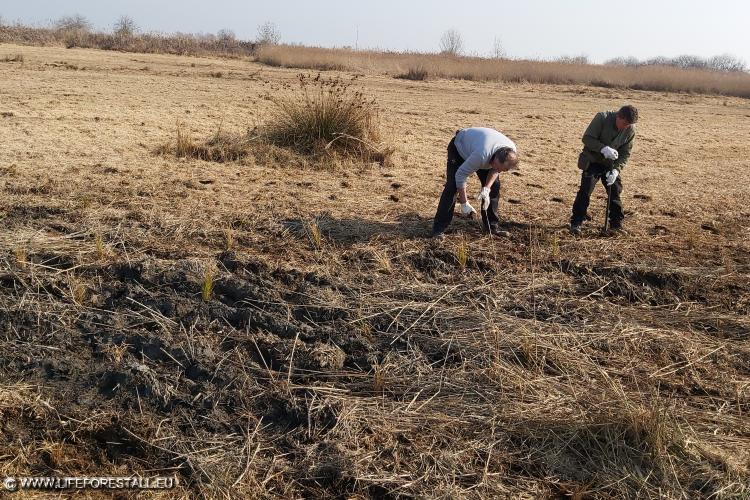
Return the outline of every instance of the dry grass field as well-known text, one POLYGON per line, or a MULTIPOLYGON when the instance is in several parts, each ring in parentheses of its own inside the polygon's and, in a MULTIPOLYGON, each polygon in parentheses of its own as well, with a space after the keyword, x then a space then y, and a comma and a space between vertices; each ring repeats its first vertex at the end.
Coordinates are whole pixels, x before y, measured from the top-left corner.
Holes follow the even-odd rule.
POLYGON ((0 475, 171 475, 180 481, 176 490, 140 494, 144 498, 507 498, 749 498, 750 485, 750 103, 747 99, 574 86, 442 80, 410 81, 372 73, 360 73, 353 84, 378 103, 382 139, 394 151, 387 162, 359 162, 335 157, 314 161, 280 148, 261 147, 236 161, 212 162, 170 154, 178 129, 197 142, 219 135, 263 128, 274 115, 274 99, 294 92, 299 71, 235 60, 0 45, 0 475), (476 221, 457 220, 443 243, 427 239, 444 178, 446 145, 457 128, 475 125, 496 127, 517 141, 522 160, 520 172, 502 177, 501 210, 510 239, 483 237, 476 221), (633 158, 623 174, 627 236, 600 237, 605 191, 595 191, 584 237, 576 240, 566 230, 579 178, 576 162, 582 132, 596 111, 634 103, 642 113, 633 158))
POLYGON ((473 81, 550 84, 577 84, 597 87, 660 91, 671 91, 724 95, 750 98, 750 74, 744 71, 716 71, 701 69, 682 69, 667 65, 623 66, 565 62, 565 60, 551 61, 509 59, 505 58, 460 57, 439 54, 383 52, 280 45, 263 45, 258 48, 256 58, 259 62, 278 67, 378 72, 414 80, 421 80, 438 77, 473 81))

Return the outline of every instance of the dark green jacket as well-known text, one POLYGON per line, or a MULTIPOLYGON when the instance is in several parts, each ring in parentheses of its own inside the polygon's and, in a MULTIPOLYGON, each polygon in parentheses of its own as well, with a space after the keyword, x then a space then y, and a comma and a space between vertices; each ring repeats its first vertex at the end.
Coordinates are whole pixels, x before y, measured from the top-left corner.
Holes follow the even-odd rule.
POLYGON ((582 139, 584 146, 578 165, 585 171, 589 163, 599 163, 620 170, 625 167, 633 146, 635 135, 635 127, 632 125, 618 132, 615 122, 617 112, 610 111, 597 113, 585 132, 582 139), (617 149, 619 157, 614 162, 604 158, 600 151, 605 145, 617 149))

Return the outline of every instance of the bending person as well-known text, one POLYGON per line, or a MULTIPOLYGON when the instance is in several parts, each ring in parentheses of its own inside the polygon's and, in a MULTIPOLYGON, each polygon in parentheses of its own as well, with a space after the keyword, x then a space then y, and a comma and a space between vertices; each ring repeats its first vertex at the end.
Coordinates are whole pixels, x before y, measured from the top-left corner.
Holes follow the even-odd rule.
POLYGON ((494 129, 477 127, 459 130, 448 144, 446 181, 434 219, 432 237, 443 237, 445 232, 453 218, 456 198, 461 205, 461 214, 465 217, 475 216, 476 211, 467 200, 466 185, 470 176, 476 172, 482 186, 481 192, 476 198, 479 202, 483 215, 482 220, 485 230, 495 235, 508 236, 508 232, 500 230, 499 209, 499 198, 500 190, 499 173, 517 169, 519 160, 515 144, 507 137, 494 129))

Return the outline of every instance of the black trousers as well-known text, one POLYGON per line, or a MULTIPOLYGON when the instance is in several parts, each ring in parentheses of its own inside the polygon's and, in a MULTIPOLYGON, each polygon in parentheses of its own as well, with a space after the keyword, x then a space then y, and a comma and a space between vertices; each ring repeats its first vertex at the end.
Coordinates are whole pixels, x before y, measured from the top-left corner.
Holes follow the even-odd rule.
POLYGON ((597 180, 601 180, 606 189, 610 189, 610 223, 614 226, 619 226, 624 218, 623 208, 620 196, 623 189, 622 179, 619 175, 613 185, 607 188, 606 183, 606 174, 611 168, 597 163, 591 163, 587 170, 583 171, 580 186, 573 207, 571 219, 571 224, 580 225, 585 219, 590 201, 591 195, 596 186, 597 180))
MULTIPOLYGON (((446 181, 435 216, 433 226, 433 233, 441 233, 445 231, 453 219, 457 193, 457 189, 455 181, 455 174, 464 161, 455 147, 455 138, 450 141, 447 150, 447 162, 446 181)), ((500 183, 498 178, 490 188, 490 208, 482 211, 482 221, 487 232, 491 229, 486 226, 488 220, 490 227, 496 227, 499 223, 499 205, 500 183)), ((477 175, 483 187, 491 170, 478 170, 477 175)))

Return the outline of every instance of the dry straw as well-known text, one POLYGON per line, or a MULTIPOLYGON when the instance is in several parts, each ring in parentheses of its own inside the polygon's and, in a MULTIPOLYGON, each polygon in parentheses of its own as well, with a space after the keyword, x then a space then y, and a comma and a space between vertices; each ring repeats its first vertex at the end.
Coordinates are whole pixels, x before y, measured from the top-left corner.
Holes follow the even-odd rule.
POLYGON ((473 80, 557 84, 577 84, 645 90, 708 93, 744 97, 750 97, 750 74, 741 71, 728 72, 694 69, 684 69, 668 66, 625 67, 549 61, 519 60, 470 57, 460 57, 432 54, 355 51, 343 49, 331 49, 280 45, 261 47, 258 57, 259 61, 278 66, 312 69, 332 69, 383 73, 414 80, 424 80, 430 78, 443 78, 473 80))
POLYGON ((279 162, 278 150, 284 150, 288 154, 296 155, 295 162, 303 165, 311 162, 321 168, 330 168, 341 160, 388 165, 395 149, 383 142, 380 133, 380 122, 376 102, 354 87, 354 81, 300 74, 297 86, 287 86, 286 92, 267 97, 276 105, 272 115, 261 128, 249 128, 245 133, 235 134, 223 131, 221 124, 210 138, 201 142, 195 142, 185 124, 178 121, 176 125, 176 140, 159 146, 155 152, 159 154, 173 154, 179 157, 188 157, 208 161, 221 162, 240 161, 253 154, 257 160, 279 162))

